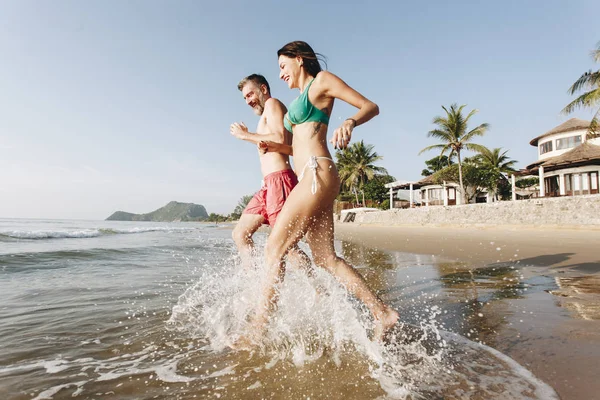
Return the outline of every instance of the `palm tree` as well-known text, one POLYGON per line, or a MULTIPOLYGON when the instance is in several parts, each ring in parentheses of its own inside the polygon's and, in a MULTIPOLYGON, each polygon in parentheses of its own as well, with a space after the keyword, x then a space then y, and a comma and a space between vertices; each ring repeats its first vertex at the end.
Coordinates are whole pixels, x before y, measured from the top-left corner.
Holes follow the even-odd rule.
POLYGON ((359 142, 355 142, 347 148, 336 152, 336 165, 342 182, 342 186, 347 188, 356 195, 356 204, 359 204, 358 193, 362 189, 364 184, 377 175, 384 174, 388 174, 385 168, 374 165, 374 163, 384 158, 376 153, 373 145, 365 145, 362 140, 359 142))
MULTIPOLYGON (((581 108, 594 108, 600 106, 600 70, 593 72, 590 70, 582 75, 570 88, 568 94, 573 95, 581 90, 591 89, 584 93, 567 105, 561 112, 565 114, 570 114, 575 110, 581 108)), ((593 117, 588 130, 588 138, 600 135, 600 108, 593 117)), ((600 42, 598 42, 596 49, 591 52, 592 59, 596 62, 600 62, 600 42)))
POLYGON ((444 155, 442 156, 436 156, 429 160, 425 161, 427 168, 422 170, 421 175, 425 177, 429 176, 442 169, 448 166, 453 164, 453 161, 444 155))
POLYGON ((516 160, 512 160, 506 155, 508 150, 501 153, 502 148, 489 149, 483 146, 482 147, 477 158, 478 164, 489 172, 491 176, 490 187, 487 189, 491 189, 494 193, 495 196, 499 180, 505 178, 505 174, 513 173, 516 171, 514 167, 517 161, 516 160))
POLYGON ((461 112, 466 105, 459 106, 455 103, 450 106, 450 110, 443 106, 442 107, 446 113, 446 117, 437 116, 431 121, 439 127, 428 132, 428 137, 433 137, 438 139, 443 143, 429 146, 421 150, 418 154, 434 149, 441 149, 440 157, 449 150, 449 157, 456 155, 459 173, 459 182, 461 193, 465 196, 463 181, 461 154, 461 150, 465 149, 473 151, 480 151, 484 146, 469 142, 475 137, 484 135, 489 128, 489 124, 484 123, 467 132, 467 125, 469 120, 478 110, 474 109, 465 117, 461 112))
POLYGON ((479 152, 481 164, 489 167, 498 173, 509 174, 516 171, 514 167, 517 161, 516 160, 512 160, 505 154, 509 151, 507 150, 501 153, 502 148, 487 149, 489 148, 483 146, 479 152))

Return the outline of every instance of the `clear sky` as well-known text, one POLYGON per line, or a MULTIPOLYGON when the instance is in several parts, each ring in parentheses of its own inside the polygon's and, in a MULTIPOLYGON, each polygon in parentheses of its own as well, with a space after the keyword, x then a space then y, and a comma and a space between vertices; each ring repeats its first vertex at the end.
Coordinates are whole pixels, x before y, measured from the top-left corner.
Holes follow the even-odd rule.
MULTIPOLYGON (((588 55, 600 39, 600 0, 462 1, 254 1, 62 1, 0 0, 0 217, 103 219, 118 210, 140 213, 150 212, 173 200, 203 204, 209 212, 230 214, 240 197, 258 190, 261 181, 257 153, 251 144, 237 140, 228 133, 231 122, 243 121, 253 130, 258 120, 236 89, 237 81, 251 73, 262 73, 270 81, 273 95, 287 104, 299 94, 278 79, 277 50, 288 41, 303 40, 328 57, 328 68, 381 107, 379 116, 354 131, 353 139, 372 144, 384 160, 379 164, 398 180, 418 180, 425 160, 438 155, 433 152, 417 155, 421 149, 436 142, 426 136, 434 116, 443 114, 442 106, 457 102, 479 110, 471 124, 490 123, 491 131, 477 143, 509 150, 508 154, 521 168, 537 159, 536 149, 528 141, 570 118, 559 113, 572 98, 566 90, 583 72, 598 67, 588 55)), ((338 101, 332 114, 329 137, 337 125, 355 111, 338 101)), ((590 120, 590 111, 572 115, 590 120)))

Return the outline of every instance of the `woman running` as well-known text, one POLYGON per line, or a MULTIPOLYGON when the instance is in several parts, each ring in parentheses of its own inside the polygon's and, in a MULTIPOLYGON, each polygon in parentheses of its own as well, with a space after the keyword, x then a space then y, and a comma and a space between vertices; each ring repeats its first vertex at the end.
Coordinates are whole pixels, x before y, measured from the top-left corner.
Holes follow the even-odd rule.
POLYGON ((327 145, 327 129, 335 99, 340 99, 357 108, 356 114, 344 121, 334 132, 331 142, 335 148, 344 149, 349 144, 354 128, 370 120, 379 113, 378 106, 349 86, 334 74, 322 70, 316 54, 308 44, 302 41, 295 41, 287 44, 278 51, 280 78, 285 81, 290 89, 300 89, 300 96, 291 103, 284 118, 284 125, 293 135, 292 147, 271 142, 258 144, 265 151, 289 152, 293 154, 299 182, 289 195, 267 240, 266 251, 267 280, 260 296, 256 311, 251 320, 251 329, 248 336, 241 338, 238 344, 244 346, 250 345, 261 337, 269 318, 277 302, 277 284, 282 281, 285 271, 283 262, 287 252, 304 237, 311 250, 315 264, 326 269, 356 297, 368 307, 374 318, 374 339, 381 340, 389 329, 394 326, 399 317, 398 313, 387 305, 369 288, 361 275, 343 259, 337 256, 334 247, 333 203, 340 190, 340 177, 327 145))

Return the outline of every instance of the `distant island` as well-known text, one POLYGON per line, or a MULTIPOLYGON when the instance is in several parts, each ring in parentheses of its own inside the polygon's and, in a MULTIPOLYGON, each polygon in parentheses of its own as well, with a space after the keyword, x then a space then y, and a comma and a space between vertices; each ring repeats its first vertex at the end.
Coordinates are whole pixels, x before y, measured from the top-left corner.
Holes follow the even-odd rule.
POLYGON ((152 212, 144 214, 137 214, 121 211, 117 211, 110 216, 105 220, 118 221, 142 221, 165 222, 194 221, 203 221, 209 218, 204 206, 192 203, 183 203, 172 201, 166 205, 152 212))

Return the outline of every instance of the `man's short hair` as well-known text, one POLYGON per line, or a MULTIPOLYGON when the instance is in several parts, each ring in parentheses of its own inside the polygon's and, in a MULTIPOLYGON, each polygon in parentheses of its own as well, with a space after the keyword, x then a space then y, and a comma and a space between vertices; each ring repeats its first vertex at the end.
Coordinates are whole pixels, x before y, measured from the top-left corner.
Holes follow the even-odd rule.
POLYGON ((250 81, 254 82, 257 86, 264 85, 266 86, 268 94, 270 95, 270 87, 265 77, 259 74, 252 74, 242 79, 238 84, 238 88, 241 92, 242 91, 244 86, 250 81))

